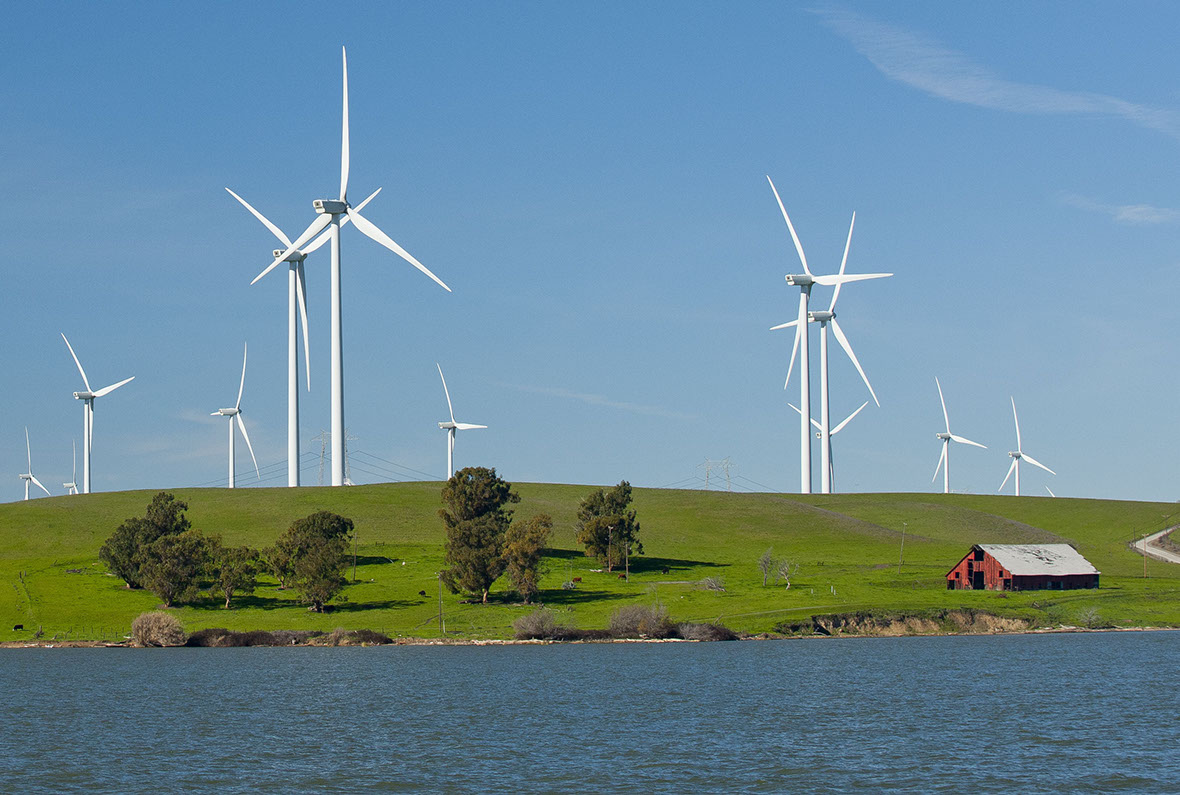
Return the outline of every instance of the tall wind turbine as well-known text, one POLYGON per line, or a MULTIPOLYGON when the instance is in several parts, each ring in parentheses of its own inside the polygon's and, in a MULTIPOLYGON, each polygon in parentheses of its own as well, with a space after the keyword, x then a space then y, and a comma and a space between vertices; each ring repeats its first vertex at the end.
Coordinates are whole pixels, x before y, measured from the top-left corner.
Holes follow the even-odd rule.
POLYGON ((447 474, 448 480, 454 473, 453 458, 456 434, 456 430, 485 429, 489 426, 484 425, 456 422, 448 389, 440 365, 436 362, 448 404, 450 418, 449 422, 438 422, 439 429, 444 429, 448 431, 447 440, 447 474))
POLYGON ((71 481, 62 484, 67 490, 67 495, 76 495, 78 492, 76 481, 76 442, 72 439, 72 472, 71 481))
POLYGON ((260 473, 242 416, 240 407, 245 380, 247 348, 245 343, 244 345, 242 374, 237 399, 234 408, 223 408, 211 413, 211 416, 224 416, 229 418, 228 475, 228 488, 235 488, 235 438, 234 427, 235 421, 242 434, 250 453, 256 469, 256 474, 260 481, 260 473))
MULTIPOLYGON (((310 369, 304 262, 306 256, 319 248, 331 238, 330 231, 325 230, 309 246, 292 251, 283 260, 289 263, 288 299, 288 486, 295 487, 300 486, 299 463, 300 455, 299 438, 298 356, 297 312, 302 323, 303 345, 305 356, 307 387, 310 392, 310 369)), ((286 247, 291 248, 291 241, 285 233, 227 186, 227 191, 266 227, 286 247)), ((362 208, 380 192, 379 188, 357 207, 362 208)), ((285 252, 281 249, 274 249, 271 254, 277 258, 285 252)), ((349 219, 345 216, 340 225, 346 224, 349 219)))
POLYGON ((349 129, 347 68, 346 53, 342 47, 343 79, 342 134, 340 191, 338 199, 318 199, 313 202, 317 217, 302 234, 275 258, 274 262, 255 278, 254 283, 321 232, 330 227, 331 253, 331 410, 332 486, 344 485, 344 380, 343 371, 340 230, 345 218, 350 219, 359 231, 398 255, 449 292, 450 288, 347 202, 347 189, 349 170, 349 129))
POLYGON ((1033 465, 1055 475, 1055 472, 1022 451, 1021 439, 1018 419, 1014 402, 1014 398, 1010 398, 1012 405, 1017 438, 1017 450, 1007 453, 1013 460, 1006 476, 998 491, 1002 490, 1008 479, 1015 471, 1015 496, 1020 496, 1020 461, 1024 460, 1033 465))
POLYGON ((820 421, 822 429, 820 444, 821 467, 820 482, 821 492, 831 493, 831 462, 826 459, 832 448, 827 443, 831 421, 827 392, 827 327, 830 322, 837 340, 851 359, 878 407, 880 402, 843 331, 835 320, 835 304, 840 296, 840 285, 846 282, 859 282, 876 278, 884 278, 894 274, 860 274, 846 275, 844 271, 848 261, 848 249, 852 244, 852 230, 857 220, 857 213, 853 212, 839 274, 828 276, 815 276, 807 266, 807 257, 772 179, 767 178, 791 235, 805 274, 787 274, 787 283, 799 286, 799 316, 792 321, 775 326, 772 330, 795 326, 795 339, 791 352, 791 365, 787 370, 787 382, 781 387, 786 389, 795 365, 795 355, 799 354, 800 383, 799 388, 801 449, 800 453, 801 483, 802 493, 811 494, 811 430, 808 426, 811 409, 811 363, 808 356, 809 338, 807 331, 807 321, 820 323, 820 421), (807 312, 807 305, 813 283, 836 288, 827 311, 807 312))
POLYGON ((941 468, 944 475, 944 493, 950 494, 949 465, 949 455, 950 443, 953 441, 958 443, 972 445, 984 449, 988 449, 983 445, 952 433, 949 424, 949 417, 939 381, 936 376, 936 384, 940 397, 946 429, 946 433, 936 433, 936 437, 943 442, 939 461, 931 483, 935 481, 941 468))
POLYGON ((25 429, 28 460, 28 472, 24 474, 20 474, 19 477, 24 483, 24 500, 29 500, 30 483, 35 484, 45 492, 47 496, 51 496, 50 492, 41 483, 32 473, 31 460, 31 449, 27 427, 25 429))
MULTIPOLYGON (((869 404, 867 400, 827 434, 827 454, 826 458, 828 463, 828 481, 832 490, 824 493, 832 493, 835 487, 834 478, 834 455, 831 449, 831 439, 840 431, 850 423, 852 419, 856 416, 869 404)), ((817 439, 824 439, 823 426, 812 417, 811 423, 816 429, 815 435, 817 439)), ((794 409, 801 414, 800 409, 793 404, 788 404, 794 409)))
POLYGON ((110 393, 134 379, 134 375, 119 382, 95 391, 91 390, 87 377, 76 354, 63 332, 62 336, 83 379, 85 391, 73 393, 74 398, 83 401, 84 413, 84 426, 83 431, 84 443, 83 466, 84 470, 83 493, 91 493, 91 459, 94 416, 94 400, 110 393))

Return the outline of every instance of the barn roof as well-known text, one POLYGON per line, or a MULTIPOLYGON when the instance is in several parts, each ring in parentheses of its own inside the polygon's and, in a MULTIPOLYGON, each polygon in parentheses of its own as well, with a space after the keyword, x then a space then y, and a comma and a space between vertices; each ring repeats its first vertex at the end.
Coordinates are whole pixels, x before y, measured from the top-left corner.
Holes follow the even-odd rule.
POLYGON ((1067 544, 1030 544, 1024 545, 1002 544, 979 544, 979 548, 996 559, 1001 566, 1016 576, 1094 574, 1099 573, 1095 567, 1071 546, 1067 544))

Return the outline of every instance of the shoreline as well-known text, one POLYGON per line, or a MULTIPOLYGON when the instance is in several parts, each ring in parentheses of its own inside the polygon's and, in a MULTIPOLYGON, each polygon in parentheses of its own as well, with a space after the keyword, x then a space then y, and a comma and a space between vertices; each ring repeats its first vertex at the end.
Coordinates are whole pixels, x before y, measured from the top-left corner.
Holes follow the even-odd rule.
MULTIPOLYGON (((308 643, 285 645, 229 646, 221 647, 213 646, 191 647, 184 646, 152 647, 139 646, 128 640, 124 642, 75 640, 45 641, 0 641, 0 650, 39 648, 51 649, 82 648, 169 648, 173 649, 196 648, 352 648, 361 647, 370 648, 394 646, 505 646, 528 645, 629 644, 704 643, 729 641, 705 641, 676 638, 626 638, 559 640, 535 639, 481 639, 397 638, 387 644, 344 644, 336 646, 308 643)), ((1062 626, 1006 631, 976 632, 954 632, 911 634, 843 634, 782 635, 765 633, 739 637, 737 642, 762 641, 794 641, 848 639, 867 640, 880 639, 951 637, 1003 637, 1007 636, 1099 633, 1180 631, 1180 627, 1155 626, 1090 628, 1064 625, 1062 626)))

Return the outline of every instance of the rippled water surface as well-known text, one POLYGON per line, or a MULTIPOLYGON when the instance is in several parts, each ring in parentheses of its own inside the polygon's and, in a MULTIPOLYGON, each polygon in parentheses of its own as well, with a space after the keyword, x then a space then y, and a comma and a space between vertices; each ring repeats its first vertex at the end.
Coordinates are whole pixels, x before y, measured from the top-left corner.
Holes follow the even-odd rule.
POLYGON ((0 790, 16 792, 217 790, 223 792, 376 791, 749 791, 1180 791, 1180 703, 1175 686, 1180 632, 1030 636, 781 641, 699 644, 605 644, 540 646, 129 650, 117 649, 31 649, 0 652, 0 790))

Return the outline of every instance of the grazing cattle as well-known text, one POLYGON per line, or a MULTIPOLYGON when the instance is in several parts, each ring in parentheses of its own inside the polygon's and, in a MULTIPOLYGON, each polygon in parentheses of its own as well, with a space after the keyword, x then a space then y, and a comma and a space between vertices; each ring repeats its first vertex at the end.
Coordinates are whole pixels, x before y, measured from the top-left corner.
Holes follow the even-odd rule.
POLYGON ((666 575, 670 573, 670 569, 667 567, 663 567, 661 571, 663 575, 666 575))
POLYGON ((18 624, 13 626, 13 631, 20 631, 24 629, 24 628, 23 624, 18 624))
POLYGON ((417 593, 419 593, 419 595, 424 597, 427 595, 426 594, 425 590, 421 590, 417 593))
POLYGON ((578 583, 582 582, 582 577, 573 577, 571 582, 578 583))
POLYGON ((623 580, 627 579, 628 575, 624 573, 620 573, 619 575, 618 573, 618 579, 622 579, 623 580))

